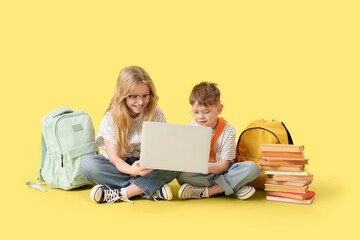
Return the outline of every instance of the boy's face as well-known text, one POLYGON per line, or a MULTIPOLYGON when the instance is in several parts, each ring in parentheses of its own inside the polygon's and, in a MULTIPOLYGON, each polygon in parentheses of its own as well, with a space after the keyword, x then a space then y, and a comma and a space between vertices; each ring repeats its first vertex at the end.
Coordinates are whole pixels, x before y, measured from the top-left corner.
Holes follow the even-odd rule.
POLYGON ((198 125, 203 126, 211 127, 212 129, 216 128, 218 115, 222 113, 223 106, 222 104, 218 105, 214 105, 208 106, 200 105, 196 102, 195 102, 192 107, 192 113, 194 120, 198 125))

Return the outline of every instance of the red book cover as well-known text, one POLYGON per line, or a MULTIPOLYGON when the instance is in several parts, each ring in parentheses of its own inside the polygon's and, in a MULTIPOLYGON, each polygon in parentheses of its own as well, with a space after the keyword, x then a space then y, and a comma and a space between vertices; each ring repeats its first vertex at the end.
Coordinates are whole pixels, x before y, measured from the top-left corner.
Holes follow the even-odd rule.
POLYGON ((308 191, 304 193, 285 192, 276 191, 268 191, 266 195, 278 197, 284 197, 293 199, 302 200, 308 199, 314 196, 315 194, 316 193, 312 191, 308 191))

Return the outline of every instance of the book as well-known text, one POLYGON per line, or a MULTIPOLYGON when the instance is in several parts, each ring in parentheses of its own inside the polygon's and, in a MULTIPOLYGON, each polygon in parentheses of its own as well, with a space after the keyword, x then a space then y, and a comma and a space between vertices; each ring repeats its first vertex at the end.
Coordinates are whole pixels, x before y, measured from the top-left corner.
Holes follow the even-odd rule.
POLYGON ((266 171, 279 171, 296 172, 303 172, 304 168, 304 165, 293 165, 281 166, 283 165, 272 166, 262 165, 261 168, 261 170, 266 171))
POLYGON ((290 161, 307 161, 310 159, 300 158, 294 158, 280 157, 272 156, 274 157, 270 157, 262 156, 264 157, 259 157, 259 159, 263 159, 269 161, 283 161, 281 160, 285 161, 283 160, 290 161))
POLYGON ((311 182, 310 180, 306 180, 290 181, 279 181, 275 180, 272 178, 266 178, 265 181, 266 184, 274 184, 279 185, 296 186, 306 186, 310 184, 311 182))
POLYGON ((314 195, 312 198, 304 200, 300 200, 287 198, 282 197, 268 196, 267 194, 266 198, 267 200, 272 201, 284 202, 293 203, 305 204, 310 205, 313 201, 315 197, 314 195))
POLYGON ((287 175, 285 174, 274 174, 272 177, 273 180, 280 181, 293 181, 304 180, 308 180, 313 181, 314 175, 310 173, 309 173, 306 175, 295 175, 291 173, 287 175))
POLYGON ((298 145, 280 144, 260 144, 260 150, 263 152, 303 152, 304 148, 304 145, 298 145))
POLYGON ((264 171, 265 174, 272 175, 299 175, 304 176, 308 175, 308 173, 307 169, 305 169, 301 172, 297 172, 281 171, 269 171, 271 170, 264 171))
POLYGON ((263 157, 277 157, 290 158, 288 159, 295 158, 301 158, 301 159, 305 157, 303 153, 301 152, 262 152, 261 155, 263 157))
POLYGON ((299 160, 295 159, 294 160, 280 159, 273 158, 269 159, 262 158, 258 158, 258 161, 260 165, 295 165, 307 165, 308 163, 308 159, 299 160))
POLYGON ((311 198, 315 195, 315 192, 311 191, 308 191, 304 193, 299 193, 287 192, 273 191, 269 191, 268 193, 267 191, 267 196, 282 197, 290 198, 292 199, 305 200, 311 198))
POLYGON ((281 185, 269 184, 265 184, 265 191, 276 191, 289 192, 304 193, 308 191, 308 185, 306 186, 301 187, 297 186, 291 186, 281 185))
POLYGON ((258 159, 258 163, 263 173, 268 175, 264 183, 266 194, 266 199, 272 201, 306 204, 311 204, 315 196, 315 192, 309 190, 309 186, 313 179, 313 174, 309 173, 305 168, 308 164, 309 159, 306 159, 303 153, 304 149, 304 145, 278 144, 260 144, 261 155, 258 159))

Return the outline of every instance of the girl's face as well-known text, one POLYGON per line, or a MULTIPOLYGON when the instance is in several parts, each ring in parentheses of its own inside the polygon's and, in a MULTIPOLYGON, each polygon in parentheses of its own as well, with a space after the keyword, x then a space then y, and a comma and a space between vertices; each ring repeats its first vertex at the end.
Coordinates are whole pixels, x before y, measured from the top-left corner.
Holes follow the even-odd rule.
POLYGON ((150 89, 148 85, 143 83, 138 83, 130 92, 126 98, 126 104, 130 112, 131 117, 134 118, 138 116, 145 108, 149 102, 151 97, 150 94, 150 89))

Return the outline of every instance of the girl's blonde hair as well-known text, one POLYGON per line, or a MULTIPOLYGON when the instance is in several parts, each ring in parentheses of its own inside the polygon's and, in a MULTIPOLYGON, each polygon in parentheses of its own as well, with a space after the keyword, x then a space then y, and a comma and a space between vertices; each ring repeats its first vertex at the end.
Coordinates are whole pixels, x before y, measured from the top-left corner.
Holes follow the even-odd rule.
POLYGON ((126 104, 126 99, 130 93, 138 83, 143 83, 148 85, 150 89, 150 101, 144 110, 144 116, 141 122, 150 120, 151 119, 159 98, 156 93, 156 89, 154 84, 152 80, 148 74, 143 68, 136 66, 130 66, 122 69, 119 74, 116 85, 114 94, 106 111, 105 114, 111 114, 115 130, 116 136, 117 149, 121 156, 125 155, 129 147, 128 134, 128 130, 130 126, 131 120, 131 116, 128 108, 126 104))

